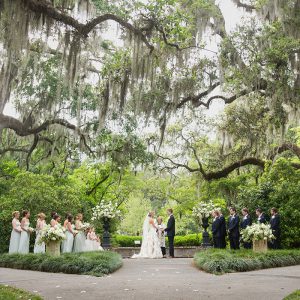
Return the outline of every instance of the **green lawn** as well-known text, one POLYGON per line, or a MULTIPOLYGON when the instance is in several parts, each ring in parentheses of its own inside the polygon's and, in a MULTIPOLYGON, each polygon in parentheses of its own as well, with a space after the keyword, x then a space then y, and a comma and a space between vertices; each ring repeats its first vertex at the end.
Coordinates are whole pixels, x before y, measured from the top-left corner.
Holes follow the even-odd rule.
POLYGON ((268 268, 288 266, 300 264, 300 250, 283 250, 269 251, 266 253, 255 253, 251 250, 241 250, 235 251, 216 249, 207 249, 209 250, 202 251, 195 254, 194 259, 195 266, 204 271, 215 274, 221 274, 233 272, 243 272, 268 268))
POLYGON ((284 298, 283 300, 300 300, 300 290, 297 290, 295 291, 289 295, 284 298))
POLYGON ((77 274, 84 274, 98 276, 102 276, 114 272, 122 266, 122 259, 120 255, 114 252, 104 251, 98 251, 96 252, 74 253, 64 254, 60 256, 50 256, 46 254, 25 254, 27 255, 15 254, 10 255, 6 254, 0 255, 0 267, 4 267, 18 269, 22 269, 46 272, 77 274))
POLYGON ((35 300, 42 300, 42 298, 40 296, 34 295, 25 291, 11 287, 2 285, 0 285, 0 300, 30 300, 28 299, 35 300))

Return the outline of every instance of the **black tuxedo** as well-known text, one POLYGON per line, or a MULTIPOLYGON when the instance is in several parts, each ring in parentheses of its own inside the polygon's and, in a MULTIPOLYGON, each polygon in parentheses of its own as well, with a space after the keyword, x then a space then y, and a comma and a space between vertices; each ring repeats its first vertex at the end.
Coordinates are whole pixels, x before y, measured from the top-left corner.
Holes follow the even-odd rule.
MULTIPOLYGON (((250 216, 251 215, 247 215, 245 219, 244 217, 241 222, 240 227, 242 229, 246 229, 247 227, 252 225, 252 220, 250 216)), ((251 249, 252 245, 251 242, 244 242, 243 240, 243 245, 245 249, 251 249)))
POLYGON ((264 213, 262 213, 261 216, 258 217, 257 222, 262 223, 260 224, 265 224, 267 222, 266 217, 264 213))
POLYGON ((239 216, 237 215, 233 215, 235 216, 230 216, 228 222, 228 228, 230 244, 230 248, 233 249, 239 249, 239 238, 240 234, 239 229, 239 216))
POLYGON ((270 219, 270 223, 273 234, 275 236, 275 240, 272 241, 269 246, 274 249, 278 249, 280 246, 280 232, 281 234, 280 225, 280 217, 277 213, 275 216, 270 219))
POLYGON ((219 218, 220 222, 220 248, 226 248, 226 237, 227 233, 226 226, 226 221, 223 215, 222 214, 219 218))
POLYGON ((174 245, 175 227, 175 219, 173 215, 170 215, 169 219, 167 223, 167 226, 165 230, 167 233, 169 244, 169 255, 172 257, 174 257, 174 245))
POLYGON ((219 218, 215 218, 213 221, 212 226, 213 242, 214 248, 221 248, 221 226, 220 228, 221 222, 219 218))

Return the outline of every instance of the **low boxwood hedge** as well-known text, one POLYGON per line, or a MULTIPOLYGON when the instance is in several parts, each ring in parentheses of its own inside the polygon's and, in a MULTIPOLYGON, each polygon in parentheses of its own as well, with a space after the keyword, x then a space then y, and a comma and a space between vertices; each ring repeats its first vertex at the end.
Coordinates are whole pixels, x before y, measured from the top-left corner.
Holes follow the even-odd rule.
POLYGON ((50 256, 46 254, 35 254, 31 253, 26 255, 20 254, 6 254, 0 255, 0 267, 31 270, 47 272, 77 274, 84 274, 98 276, 102 276, 113 272, 122 266, 122 259, 120 255, 114 252, 104 251, 98 251, 96 252, 73 253, 63 254, 60 256, 50 256))
POLYGON ((200 269, 210 273, 219 274, 234 272, 241 272, 262 269, 295 265, 300 264, 300 250, 270 250, 266 253, 256 253, 251 250, 239 250, 235 251, 216 249, 210 249, 196 253, 194 257, 194 264, 200 269))
POLYGON ((300 290, 297 290, 295 291, 284 298, 283 300, 299 300, 300 298, 300 290))
MULTIPOLYGON (((175 247, 184 246, 197 246, 201 245, 202 241, 202 234, 188 234, 190 235, 180 236, 175 236, 174 243, 175 247)), ((119 235, 115 235, 113 239, 114 239, 114 246, 123 247, 133 247, 138 245, 135 245, 135 241, 142 241, 142 237, 140 236, 133 236, 119 235)), ((168 240, 166 237, 166 244, 168 247, 168 240)))
POLYGON ((29 293, 23 290, 7 286, 1 285, 0 286, 0 300, 29 300, 27 299, 36 300, 42 300, 42 298, 40 296, 29 293))

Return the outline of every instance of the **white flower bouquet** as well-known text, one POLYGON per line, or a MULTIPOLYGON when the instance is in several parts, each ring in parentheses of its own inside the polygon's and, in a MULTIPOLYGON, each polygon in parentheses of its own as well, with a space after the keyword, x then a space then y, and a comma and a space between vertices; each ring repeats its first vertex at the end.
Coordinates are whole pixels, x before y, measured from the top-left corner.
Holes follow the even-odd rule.
POLYGON ((90 223, 83 223, 81 227, 81 228, 84 232, 86 230, 90 227, 90 223))
POLYGON ((210 215, 212 211, 212 210, 216 209, 216 208, 212 201, 208 201, 210 202, 201 202, 196 206, 194 206, 192 214, 193 214, 193 216, 200 220, 201 224, 203 218, 208 218, 210 215))
POLYGON ((43 229, 42 228, 41 233, 39 241, 40 244, 44 242, 47 244, 48 243, 52 241, 56 241, 59 242, 65 239, 66 237, 63 227, 61 225, 57 225, 53 227, 52 227, 49 225, 45 225, 43 229))
POLYGON ((102 202, 98 205, 93 208, 92 211, 93 211, 91 221, 96 221, 100 220, 104 218, 113 219, 118 217, 121 215, 121 211, 117 209, 117 204, 112 204, 111 200, 110 202, 106 203, 102 202))
POLYGON ((243 241, 248 242, 254 241, 265 240, 267 241, 275 239, 275 238, 272 232, 271 226, 268 224, 266 224, 256 223, 252 225, 241 231, 241 233, 243 241))
POLYGON ((35 229, 31 227, 27 227, 29 228, 27 229, 30 234, 34 232, 35 230, 35 229))

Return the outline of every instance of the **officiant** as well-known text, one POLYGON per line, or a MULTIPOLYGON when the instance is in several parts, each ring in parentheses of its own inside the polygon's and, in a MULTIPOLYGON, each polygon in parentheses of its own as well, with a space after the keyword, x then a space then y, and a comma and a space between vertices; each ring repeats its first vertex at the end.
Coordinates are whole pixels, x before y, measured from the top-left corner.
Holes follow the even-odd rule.
POLYGON ((166 258, 166 251, 165 238, 165 234, 164 230, 166 229, 166 225, 163 222, 162 216, 161 218, 160 215, 157 219, 158 229, 157 234, 158 232, 158 236, 160 243, 161 249, 163 257, 164 258, 166 258))

